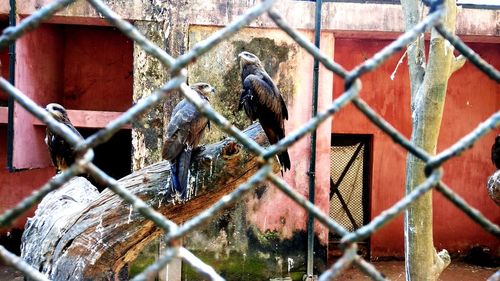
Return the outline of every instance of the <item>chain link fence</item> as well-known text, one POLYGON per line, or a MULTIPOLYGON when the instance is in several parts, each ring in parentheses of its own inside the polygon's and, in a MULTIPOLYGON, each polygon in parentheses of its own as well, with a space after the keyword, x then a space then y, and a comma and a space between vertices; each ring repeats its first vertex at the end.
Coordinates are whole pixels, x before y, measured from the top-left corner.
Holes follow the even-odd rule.
MULTIPOLYGON (((0 215, 0 227, 8 225, 17 217, 41 200, 44 196, 68 182, 73 177, 84 172, 107 184, 110 189, 134 207, 136 211, 152 221, 166 233, 166 242, 182 237, 204 223, 214 218, 219 211, 241 199, 242 195, 262 181, 268 180, 311 214, 331 231, 342 236, 343 255, 334 265, 320 276, 319 280, 331 280, 353 264, 375 280, 385 280, 384 276, 370 263, 357 254, 357 242, 365 239, 403 211, 413 202, 427 192, 434 188, 441 193, 487 231, 499 238, 500 228, 471 206, 442 181, 441 164, 471 147, 480 138, 500 125, 500 112, 495 113, 471 132, 449 148, 434 156, 415 146, 398 131, 376 113, 359 95, 361 88, 360 78, 366 73, 372 71, 392 55, 413 41, 432 26, 473 64, 498 83, 500 79, 500 72, 484 61, 458 38, 443 27, 440 21, 446 11, 441 0, 431 0, 431 11, 421 22, 374 55, 350 71, 337 64, 291 27, 272 8, 274 0, 266 0, 252 8, 236 20, 196 45, 188 52, 175 59, 147 39, 130 23, 122 19, 100 0, 87 0, 99 13, 152 56, 158 59, 170 72, 173 78, 156 91, 136 104, 101 130, 82 141, 68 128, 54 120, 46 111, 4 79, 0 77, 0 88, 22 106, 72 145, 77 145, 80 157, 68 170, 56 176, 13 208, 0 215), (267 162, 248 181, 207 209, 181 226, 177 225, 152 209, 144 202, 129 192, 114 179, 92 164, 92 148, 108 140, 124 125, 130 122, 160 102, 174 90, 178 90, 202 113, 221 129, 236 139, 252 152, 259 156, 267 162), (310 120, 301 128, 291 133, 275 145, 265 148, 248 138, 222 116, 201 100, 186 84, 187 73, 185 67, 264 13, 272 19, 274 23, 332 72, 345 80, 345 92, 331 103, 326 110, 310 120), (285 181, 273 174, 268 160, 316 129, 320 124, 349 103, 353 103, 356 108, 397 143, 426 163, 427 179, 412 192, 367 224, 351 232, 334 220, 292 189, 285 181)), ((180 258, 209 280, 225 280, 212 268, 183 247, 170 248, 151 265, 132 280, 144 280, 156 274, 175 257, 180 258)), ((6 28, 0 38, 0 48, 4 48, 64 8, 72 4, 76 0, 58 0, 41 8, 14 27, 6 28)), ((45 276, 0 245, 0 258, 33 280, 49 280, 45 276)))

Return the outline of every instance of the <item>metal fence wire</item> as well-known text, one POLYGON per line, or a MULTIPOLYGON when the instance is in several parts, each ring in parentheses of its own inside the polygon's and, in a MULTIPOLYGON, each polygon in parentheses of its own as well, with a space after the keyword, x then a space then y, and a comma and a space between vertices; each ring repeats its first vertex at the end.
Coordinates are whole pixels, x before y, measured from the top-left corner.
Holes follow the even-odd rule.
MULTIPOLYGON (((500 228, 467 203, 442 181, 441 164, 469 148, 478 140, 500 124, 500 112, 495 113, 471 132, 449 148, 434 156, 415 146, 398 131, 376 113, 359 95, 361 87, 360 78, 366 73, 373 70, 396 52, 412 42, 432 26, 461 53, 493 80, 500 83, 500 72, 484 61, 458 38, 443 27, 440 21, 446 11, 441 0, 430 0, 431 12, 417 25, 351 71, 347 71, 332 60, 286 23, 272 8, 274 0, 266 0, 250 9, 240 17, 205 40, 198 43, 191 50, 175 59, 147 39, 130 23, 122 19, 100 0, 87 0, 91 5, 112 24, 137 43, 150 55, 156 58, 169 70, 173 77, 159 89, 136 104, 101 130, 82 141, 65 126, 53 119, 46 111, 4 79, 0 77, 0 88, 27 110, 70 143, 76 145, 81 156, 68 170, 56 176, 13 208, 0 215, 0 227, 7 225, 50 192, 58 188, 83 171, 108 185, 111 190, 133 205, 135 210, 152 221, 165 232, 167 241, 184 236, 198 226, 211 219, 226 206, 240 200, 244 192, 264 180, 270 181, 332 231, 342 236, 343 255, 334 265, 320 276, 319 280, 331 280, 352 264, 376 280, 385 280, 384 276, 372 265, 356 253, 356 242, 367 238, 424 194, 435 188, 487 231, 499 238, 500 228), (106 141, 122 127, 150 109, 154 105, 160 102, 173 90, 178 90, 202 113, 221 129, 235 138, 251 151, 266 160, 273 158, 277 153, 292 145, 298 140, 314 130, 323 122, 350 102, 397 143, 426 163, 428 177, 419 187, 367 224, 354 231, 350 232, 295 191, 279 177, 273 174, 269 163, 265 164, 248 181, 207 209, 180 227, 152 209, 144 202, 129 192, 114 179, 92 164, 92 148, 106 141), (291 133, 275 145, 264 148, 246 136, 192 92, 186 82, 187 71, 183 68, 265 12, 275 23, 328 69, 345 80, 345 92, 331 103, 327 109, 308 121, 303 127, 291 133)), ((202 275, 211 280, 224 280, 213 268, 203 262, 183 247, 168 248, 164 255, 132 280, 143 280, 155 274, 175 257, 181 258, 202 275)), ((0 38, 0 48, 4 48, 57 12, 72 4, 76 0, 57 0, 41 8, 14 27, 6 28, 0 38)), ((0 246, 0 256, 5 262, 19 270, 26 276, 34 280, 49 280, 45 276, 15 255, 0 246)))
POLYGON ((349 137, 349 142, 346 141, 344 136, 337 135, 332 137, 343 140, 347 143, 333 143, 330 149, 330 203, 329 216, 340 224, 349 231, 354 231, 364 225, 367 218, 368 198, 366 181, 367 177, 366 164, 368 149, 366 142, 353 137, 349 137))

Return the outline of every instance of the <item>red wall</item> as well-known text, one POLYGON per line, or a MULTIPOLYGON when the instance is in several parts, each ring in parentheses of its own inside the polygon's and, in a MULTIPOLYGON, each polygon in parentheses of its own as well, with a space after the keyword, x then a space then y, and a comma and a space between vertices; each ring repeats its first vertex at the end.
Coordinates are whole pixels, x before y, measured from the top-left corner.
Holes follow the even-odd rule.
POLYGON ((133 43, 116 29, 108 27, 90 26, 75 26, 67 25, 63 29, 65 43, 64 56, 64 75, 62 103, 65 107, 73 109, 109 111, 126 111, 132 104, 133 43))
MULTIPOLYGON (((16 43, 16 87, 42 107, 52 102, 62 103, 67 109, 106 111, 124 111, 132 105, 133 43, 116 29, 110 27, 45 24, 20 38, 16 43)), ((4 164, 0 168, 0 213, 16 205, 26 196, 49 180, 56 170, 51 166, 48 152, 44 142, 45 126, 34 125, 34 117, 16 103, 14 113, 14 168, 27 170, 10 173, 6 170, 7 156, 7 124, 0 124, 0 162, 4 164)), ((25 215, 14 227, 23 228, 25 220, 25 215)), ((0 107, 7 98, 2 92, 0 99, 0 107)), ((9 57, 3 51, 0 55, 2 62, 9 57)), ((2 72, 6 74, 7 63, 3 63, 2 72)), ((2 229, 0 234, 6 230, 2 229)))
MULTIPOLYGON (((9 75, 9 59, 8 48, 4 48, 0 50, 0 59, 1 65, 0 70, 0 74, 3 78, 8 79, 9 75)), ((4 95, 2 91, 0 91, 0 106, 5 106, 7 105, 8 97, 4 95)), ((0 21, 0 31, 1 31, 9 25, 7 24, 9 23, 0 21)))
MULTIPOLYGON (((332 132, 339 133, 373 134, 371 197, 371 218, 377 216, 384 210, 390 207, 404 196, 405 170, 407 152, 373 125, 351 104, 333 117, 332 132)), ((438 147, 438 152, 453 144, 500 108, 500 87, 468 62, 463 68, 450 79, 438 147)), ((362 77, 363 89, 360 96, 375 110, 409 139, 411 132, 409 79, 406 59, 399 67, 392 81, 390 77, 402 55, 402 51, 374 71, 362 77)), ((444 181, 493 222, 500 223, 500 213, 495 204, 488 198, 485 186, 487 178, 494 170, 490 157, 490 151, 494 136, 500 132, 498 129, 479 141, 472 149, 449 161, 445 166, 444 181)), ((495 250, 500 247, 499 241, 480 227, 437 192, 434 192, 434 236, 435 244, 438 249, 444 248, 453 253, 461 252, 476 244, 486 245, 495 250)), ((349 70, 362 62, 389 43, 384 41, 349 39, 336 39, 334 59, 349 70)), ((402 214, 371 237, 371 253, 373 257, 388 256, 403 256, 404 243, 403 238, 403 216, 402 214)), ((496 68, 500 68, 500 54, 496 44, 471 44, 471 47, 496 68)), ((343 90, 343 81, 335 76, 334 85, 334 97, 338 97, 343 90)))
MULTIPOLYGON (((17 42, 16 75, 16 86, 29 97, 42 106, 52 102, 59 102, 68 109, 112 111, 123 111, 132 105, 132 77, 133 43, 118 31, 110 27, 45 24, 24 36, 17 42)), ((33 125, 33 117, 20 106, 16 104, 15 111, 14 155, 13 160, 16 169, 43 168, 50 165, 44 141, 45 127, 33 125), (32 151, 28 153, 24 152, 26 147, 30 147, 32 151)))
MULTIPOLYGON (((29 170, 13 173, 9 173, 6 167, 7 159, 7 143, 6 145, 7 128, 7 124, 0 124, 0 163, 2 163, 0 170, 0 214, 16 205, 25 197, 29 195, 48 181, 54 174, 54 169, 51 167, 43 169, 29 170)), ((26 216, 32 216, 34 209, 33 209, 22 215, 20 219, 16 220, 14 224, 10 227, 0 229, 0 235, 13 228, 22 229, 26 221, 26 216)))

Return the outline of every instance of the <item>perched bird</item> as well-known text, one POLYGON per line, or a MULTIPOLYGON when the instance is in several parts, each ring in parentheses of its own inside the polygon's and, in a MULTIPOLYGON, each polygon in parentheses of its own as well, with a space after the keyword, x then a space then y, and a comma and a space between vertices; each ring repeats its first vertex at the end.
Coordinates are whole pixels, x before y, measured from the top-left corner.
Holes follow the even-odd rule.
MULTIPOLYGON (((242 88, 238 110, 244 109, 247 116, 253 121, 258 119, 263 129, 271 144, 275 144, 281 139, 285 137, 284 119, 288 120, 288 113, 286 105, 278 89, 263 67, 261 62, 258 57, 251 53, 244 51, 239 54, 242 88)), ((290 169, 291 165, 288 152, 286 150, 277 155, 281 166, 285 171, 290 169)))
MULTIPOLYGON (((60 173, 66 169, 75 162, 75 148, 68 143, 64 139, 47 128, 46 131, 45 144, 46 142, 48 148, 53 165, 56 167, 56 173, 60 173)), ((50 103, 45 108, 51 115, 55 119, 59 122, 62 123, 72 130, 78 136, 83 139, 81 135, 72 124, 69 119, 66 111, 64 107, 59 104, 55 103, 50 103)))
POLYGON ((491 154, 492 161, 494 165, 495 165, 497 169, 500 169, 500 135, 497 135, 495 139, 495 141, 492 147, 491 154))
MULTIPOLYGON (((181 200, 186 200, 189 194, 187 184, 188 175, 192 152, 198 145, 202 137, 206 126, 210 127, 209 120, 197 111, 196 107, 185 99, 177 104, 172 113, 171 118, 164 135, 164 141, 162 149, 162 158, 171 162, 171 177, 172 187, 181 200)), ((191 89, 198 93, 200 97, 207 102, 209 102, 208 96, 216 91, 213 87, 206 83, 197 83, 190 86, 191 89)))

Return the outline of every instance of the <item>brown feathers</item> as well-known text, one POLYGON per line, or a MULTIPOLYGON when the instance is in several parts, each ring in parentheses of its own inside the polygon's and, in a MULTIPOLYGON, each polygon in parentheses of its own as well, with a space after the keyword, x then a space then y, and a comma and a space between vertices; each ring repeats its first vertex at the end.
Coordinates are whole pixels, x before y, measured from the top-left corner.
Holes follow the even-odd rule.
MULTIPOLYGON (((46 130, 45 144, 46 143, 50 154, 51 160, 53 164, 56 168, 56 172, 58 173, 67 169, 70 165, 74 163, 75 159, 75 149, 69 144, 61 137, 53 132, 48 128, 46 130)), ((81 135, 71 123, 63 106, 56 103, 51 103, 46 106, 46 110, 51 114, 51 116, 59 122, 65 125, 81 138, 84 139, 81 135)))
MULTIPOLYGON (((196 106, 184 99, 177 104, 172 113, 171 118, 164 135, 164 142, 162 148, 162 158, 171 162, 171 183, 174 190, 179 196, 181 200, 185 200, 189 197, 189 192, 187 184, 189 168, 193 149, 197 147, 203 135, 205 128, 210 125, 208 119, 197 111, 196 106)), ((206 83, 197 83, 190 86, 191 89, 198 93, 201 98, 208 102, 208 95, 215 91, 213 87, 206 83)))
MULTIPOLYGON (((164 137, 164 143, 162 149, 162 155, 165 160, 171 160, 177 156, 185 146, 196 147, 200 141, 205 128, 209 124, 208 119, 197 111, 194 105, 184 99, 178 103, 174 109, 164 137)), ((215 91, 213 87, 206 83, 197 83, 189 87, 201 95, 199 96, 208 102, 208 98, 207 96, 215 91)))
MULTIPOLYGON (((241 79, 243 87, 240 98, 239 109, 243 108, 247 116, 253 121, 258 119, 266 134, 271 144, 277 143, 281 139, 285 137, 285 133, 284 120, 288 120, 288 113, 286 105, 278 89, 263 67, 258 57, 251 53, 247 52, 243 52, 238 55, 240 62, 241 79)), ((291 165, 287 150, 277 155, 281 165, 285 171, 290 169, 291 165)))

